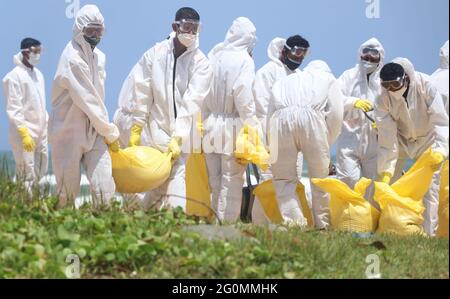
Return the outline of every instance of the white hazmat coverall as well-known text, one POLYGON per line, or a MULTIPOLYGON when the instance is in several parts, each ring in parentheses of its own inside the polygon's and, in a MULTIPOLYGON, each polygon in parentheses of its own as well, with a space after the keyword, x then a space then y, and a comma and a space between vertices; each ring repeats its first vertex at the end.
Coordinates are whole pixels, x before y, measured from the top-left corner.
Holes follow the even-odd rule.
MULTIPOLYGON (((261 68, 256 73, 253 87, 253 91, 255 102, 256 116, 260 121, 263 126, 263 131, 265 135, 266 133, 267 118, 269 101, 272 93, 272 87, 278 80, 296 72, 300 72, 299 67, 294 71, 290 70, 280 59, 281 53, 286 43, 285 39, 277 37, 271 41, 268 47, 267 52, 270 61, 261 68)), ((258 200, 256 200, 253 210, 252 217, 253 222, 258 224, 267 223, 267 220, 258 200)), ((260 170, 260 183, 272 179, 272 172, 269 167, 266 171, 260 170)), ((299 154, 297 164, 299 181, 301 177, 303 165, 303 158, 302 154, 299 154)), ((268 143, 267 138, 265 138, 266 145, 268 143)))
POLYGON ((22 61, 23 59, 22 53, 18 53, 14 58, 15 68, 3 78, 3 84, 6 103, 6 111, 9 122, 9 138, 16 165, 16 175, 19 180, 23 180, 28 191, 31 191, 30 187, 37 182, 47 173, 48 167, 48 152, 47 131, 48 115, 46 109, 45 82, 42 73, 35 67, 31 69, 25 66, 22 61), (30 135, 33 139, 36 146, 33 152, 28 152, 24 150, 22 140, 18 131, 19 128, 27 128, 30 135))
POLYGON ((105 56, 97 47, 93 50, 83 37, 83 28, 91 23, 104 24, 104 19, 97 7, 93 5, 86 5, 78 12, 73 29, 73 39, 68 43, 61 56, 53 83, 52 105, 53 109, 49 125, 49 138, 53 148, 52 156, 53 168, 56 177, 58 194, 63 205, 67 200, 75 200, 80 188, 80 164, 83 164, 96 203, 108 203, 115 193, 115 185, 112 175, 112 165, 106 142, 111 143, 119 139, 119 130, 114 124, 110 123, 108 113, 104 102, 105 94, 104 90, 105 76, 105 56))
MULTIPOLYGON (((417 159, 431 146, 433 151, 441 153, 444 157, 448 157, 448 134, 449 118, 445 111, 443 102, 440 94, 430 81, 429 76, 415 71, 411 62, 405 58, 396 58, 393 62, 402 65, 410 79, 408 93, 406 99, 400 94, 383 89, 381 96, 376 102, 375 113, 378 130, 378 174, 388 173, 393 175, 392 183, 401 176, 405 163, 406 158, 417 159)), ((440 169, 434 175, 430 188, 424 199, 425 211, 423 215, 425 219, 423 226, 428 235, 434 236, 437 228, 439 199, 440 169)))
POLYGON ((239 127, 246 121, 255 117, 255 108, 252 90, 255 72, 254 62, 249 53, 256 43, 256 28, 248 18, 240 17, 235 20, 229 30, 224 41, 213 48, 209 55, 214 75, 213 86, 203 108, 203 113, 205 121, 205 135, 203 146, 205 151, 212 195, 212 206, 221 221, 233 222, 239 220, 242 197, 242 190, 244 182, 243 176, 246 167, 237 163, 234 155, 235 143, 239 127))
MULTIPOLYGON (((174 42, 175 34, 171 34, 169 39, 158 43, 144 54, 132 71, 129 77, 131 81, 133 101, 137 104, 132 108, 133 123, 145 127, 144 132, 148 132, 148 145, 161 151, 166 152, 171 139, 177 137, 182 138, 182 154, 174 164, 169 180, 160 187, 148 193, 147 201, 156 208, 168 207, 172 208, 181 207, 186 212, 186 185, 185 181, 186 165, 188 155, 197 142, 192 136, 196 130, 196 116, 200 115, 203 102, 211 87, 212 73, 209 61, 200 49, 198 40, 175 60, 174 51, 174 42)), ((199 147, 202 140, 198 140, 199 147)))
MULTIPOLYGON (((281 38, 275 38, 270 44, 267 51, 270 61, 259 70, 256 73, 253 88, 253 92, 255 100, 256 117, 259 119, 264 127, 267 125, 267 118, 269 102, 273 85, 280 79, 297 72, 301 72, 299 68, 294 71, 290 70, 280 59, 281 53, 286 42, 286 40, 281 38)), ((301 179, 303 163, 303 158, 301 154, 299 154, 297 165, 298 169, 298 174, 299 180, 301 179)), ((266 171, 261 171, 261 182, 272 179, 271 170, 266 171)), ((265 127, 263 132, 266 133, 265 127)))
POLYGON ((440 51, 440 68, 435 71, 431 76, 431 80, 441 95, 444 102, 445 108, 448 116, 449 112, 449 40, 443 46, 440 51))
MULTIPOLYGON (((353 189, 356 183, 363 177, 370 179, 376 179, 377 173, 377 130, 373 128, 371 120, 367 118, 362 110, 354 107, 355 102, 360 99, 368 100, 373 103, 381 95, 381 89, 379 73, 383 65, 385 53, 382 45, 377 39, 372 38, 361 45, 358 55, 360 62, 353 68, 344 72, 338 80, 344 97, 344 121, 341 134, 337 140, 337 160, 336 164, 337 178, 345 183, 353 189), (364 63, 360 58, 361 50, 368 47, 377 49, 381 57, 380 62, 376 70, 368 76, 367 70, 363 67, 364 63)), ((373 112, 366 113, 373 119, 373 112)))
MULTIPOLYGON (((273 96, 269 105, 270 129, 271 142, 270 146, 273 163, 272 168, 277 199, 281 214, 285 223, 302 226, 307 224, 296 195, 297 177, 296 162, 298 153, 302 152, 308 164, 310 178, 326 178, 329 172, 330 154, 330 148, 336 139, 341 130, 343 114, 343 96, 340 91, 338 83, 325 62, 321 61, 313 61, 302 72, 291 75, 277 82, 273 88, 273 96)), ((312 185, 312 210, 316 227, 321 229, 329 226, 329 195, 312 185)))

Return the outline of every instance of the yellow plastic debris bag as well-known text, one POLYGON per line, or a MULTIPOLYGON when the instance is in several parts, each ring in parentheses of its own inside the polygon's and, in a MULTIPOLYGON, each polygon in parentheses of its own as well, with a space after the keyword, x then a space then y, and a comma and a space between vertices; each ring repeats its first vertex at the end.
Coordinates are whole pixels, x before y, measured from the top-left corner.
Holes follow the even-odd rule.
POLYGON ((449 159, 444 164, 441 172, 440 189, 439 198, 440 196, 439 211, 439 224, 437 232, 437 237, 449 237, 449 159))
POLYGON ((337 179, 329 178, 323 179, 312 179, 313 184, 330 194, 330 217, 332 229, 333 228, 337 230, 366 233, 375 231, 377 227, 378 221, 380 215, 379 211, 370 204, 364 197, 366 190, 372 182, 371 179, 363 178, 355 185, 355 189, 353 190, 345 183, 337 179))
POLYGON ((427 192, 431 183, 434 172, 432 166, 436 165, 437 157, 435 153, 430 148, 419 158, 410 170, 391 186, 387 184, 379 182, 375 182, 375 192, 374 199, 379 203, 381 210, 379 225, 377 232, 386 233, 392 233, 401 235, 418 234, 425 234, 422 227, 424 219, 422 215, 425 209, 423 202, 423 198, 427 192))
POLYGON ((206 218, 211 219, 214 215, 211 209, 211 190, 210 192, 208 173, 205 158, 203 154, 199 153, 192 153, 189 157, 186 163, 186 198, 187 196, 186 211, 187 215, 193 215, 206 218))
MULTIPOLYGON (((272 180, 268 180, 257 186, 254 190, 255 200, 259 200, 262 206, 267 218, 274 224, 281 224, 283 221, 278 205, 275 188, 272 180)), ((296 191, 304 217, 306 218, 308 227, 313 227, 314 224, 311 210, 308 205, 305 194, 305 188, 302 183, 298 183, 296 191)))
POLYGON ((252 163, 256 165, 263 170, 267 170, 269 166, 269 162, 270 156, 261 140, 257 130, 253 127, 247 124, 246 123, 239 133, 236 142, 236 147, 235 156, 238 160, 243 161, 246 163, 252 163))
POLYGON ((110 151, 111 159, 112 159, 113 177, 116 184, 116 191, 122 193, 139 193, 149 191, 159 187, 166 182, 170 175, 172 167, 171 158, 171 154, 165 154, 153 148, 141 146, 137 146, 135 147, 131 147, 115 152, 110 151))

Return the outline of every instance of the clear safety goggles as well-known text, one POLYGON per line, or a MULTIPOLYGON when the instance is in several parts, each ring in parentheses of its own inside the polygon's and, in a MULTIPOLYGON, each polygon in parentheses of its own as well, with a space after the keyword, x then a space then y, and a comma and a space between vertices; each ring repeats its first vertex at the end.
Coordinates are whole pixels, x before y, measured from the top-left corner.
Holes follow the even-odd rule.
POLYGON ((378 63, 380 61, 381 57, 380 53, 377 49, 373 48, 365 47, 367 48, 362 49, 361 54, 361 58, 362 60, 374 63, 378 63))
POLYGON ((289 50, 291 54, 292 55, 298 57, 303 57, 307 56, 309 52, 309 48, 300 47, 298 46, 290 47, 289 45, 285 44, 285 48, 289 50))
POLYGON ((401 89, 404 85, 406 78, 406 74, 405 74, 401 77, 396 78, 398 79, 386 81, 381 81, 381 85, 384 86, 382 87, 389 91, 395 91, 401 89))
POLYGON ((83 30, 83 34, 88 37, 91 38, 95 38, 93 37, 99 38, 103 37, 105 35, 106 31, 103 25, 101 24, 90 24, 86 26, 85 26, 83 30))
POLYGON ((182 33, 186 33, 199 34, 201 30, 201 26, 202 27, 200 22, 196 20, 184 19, 180 20, 182 21, 175 21, 175 24, 177 24, 179 29, 182 33))
POLYGON ((301 62, 305 57, 309 55, 309 52, 310 54, 309 48, 299 47, 297 46, 291 47, 288 45, 286 43, 284 47, 290 52, 287 54, 290 54, 289 57, 292 61, 297 62, 301 62))
POLYGON ((32 46, 32 47, 25 49, 21 49, 22 52, 25 52, 37 54, 42 54, 44 51, 44 47, 42 46, 32 46))

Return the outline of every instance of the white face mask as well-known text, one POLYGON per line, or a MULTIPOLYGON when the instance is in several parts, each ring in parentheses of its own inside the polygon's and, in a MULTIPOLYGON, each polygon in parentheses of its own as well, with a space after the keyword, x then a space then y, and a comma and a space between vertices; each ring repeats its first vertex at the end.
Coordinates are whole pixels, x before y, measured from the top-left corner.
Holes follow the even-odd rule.
POLYGON ((196 41, 197 39, 197 35, 193 34, 185 33, 179 33, 177 37, 181 44, 188 48, 192 46, 196 41))
POLYGON ((362 61, 361 63, 362 67, 366 70, 367 74, 370 74, 377 70, 379 64, 378 63, 374 63, 367 61, 362 61))
POLYGON ((39 64, 40 63, 41 55, 42 54, 36 54, 32 52, 29 55, 29 57, 28 62, 33 66, 35 66, 39 64))
POLYGON ((401 96, 399 97, 403 96, 403 95, 407 89, 407 85, 405 84, 402 88, 396 91, 392 91, 390 92, 397 96, 401 96))

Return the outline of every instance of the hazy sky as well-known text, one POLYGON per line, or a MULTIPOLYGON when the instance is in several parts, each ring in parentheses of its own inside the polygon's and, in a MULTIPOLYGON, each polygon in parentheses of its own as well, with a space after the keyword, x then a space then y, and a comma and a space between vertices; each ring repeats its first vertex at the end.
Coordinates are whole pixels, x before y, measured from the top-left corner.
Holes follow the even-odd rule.
MULTIPOLYGON (((184 6, 194 7, 201 15, 203 30, 200 37, 200 48, 206 53, 216 44, 223 40, 227 30, 235 18, 245 16, 253 21, 257 29, 258 41, 253 58, 258 68, 267 62, 267 46, 274 37, 285 37, 299 33, 310 41, 312 53, 305 62, 312 59, 323 59, 329 64, 336 76, 356 64, 357 50, 361 43, 372 37, 377 37, 385 47, 388 61, 398 56, 408 57, 421 72, 431 73, 438 67, 440 46, 448 39, 449 0, 286 0, 278 1, 256 0, 229 0, 225 1, 201 0, 182 1, 172 0, 157 1, 139 0, 94 0, 90 1, 80 0, 81 4, 97 4, 106 19, 107 34, 99 47, 107 56, 106 102, 111 118, 116 110, 118 95, 124 79, 143 53, 157 42, 167 37, 171 30, 171 24, 177 9, 184 6), (373 9, 378 2, 379 10, 373 9)), ((0 0, 0 74, 1 78, 14 67, 12 57, 18 52, 21 39, 25 37, 33 37, 41 40, 45 48, 40 68, 46 79, 47 95, 47 110, 51 111, 51 91, 52 81, 61 52, 72 36, 73 19, 70 12, 75 0, 24 0, 20 1, 0 0)), ((10 150, 7 136, 8 123, 6 118, 4 100, 2 91, 0 115, 0 150, 10 150)))

